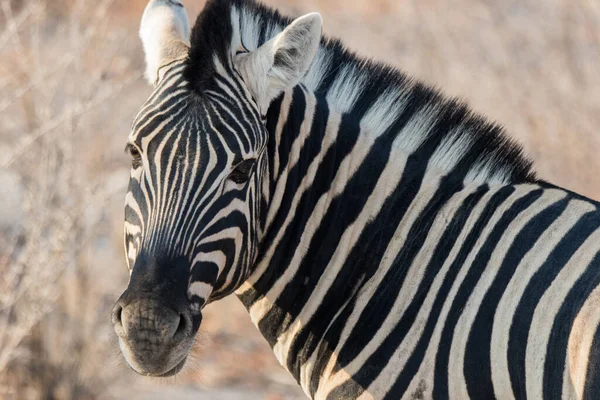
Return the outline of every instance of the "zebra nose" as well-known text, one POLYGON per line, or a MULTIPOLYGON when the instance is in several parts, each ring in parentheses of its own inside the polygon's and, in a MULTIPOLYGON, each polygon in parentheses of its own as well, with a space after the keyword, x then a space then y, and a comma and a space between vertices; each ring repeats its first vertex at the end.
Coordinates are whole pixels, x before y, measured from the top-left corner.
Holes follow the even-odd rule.
POLYGON ((115 304, 112 314, 112 320, 115 331, 118 336, 121 349, 129 365, 137 372, 144 375, 157 376, 170 376, 176 374, 183 366, 194 339, 191 313, 187 311, 180 311, 166 306, 156 299, 138 298, 131 302, 120 300, 115 304))
POLYGON ((147 343, 157 344, 173 344, 187 337, 192 329, 191 317, 190 313, 185 311, 179 312, 168 307, 162 306, 159 302, 152 300, 140 300, 125 305, 119 302, 114 306, 112 316, 112 321, 118 336, 125 340, 130 341, 142 340, 147 343))

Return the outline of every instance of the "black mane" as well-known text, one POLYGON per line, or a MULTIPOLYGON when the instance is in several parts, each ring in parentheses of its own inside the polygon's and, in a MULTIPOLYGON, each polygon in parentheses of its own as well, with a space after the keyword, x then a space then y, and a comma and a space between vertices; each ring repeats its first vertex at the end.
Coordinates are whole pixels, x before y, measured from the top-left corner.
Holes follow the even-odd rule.
MULTIPOLYGON (((502 127, 473 112, 460 100, 442 95, 438 90, 414 80, 392 66, 361 57, 348 50, 339 40, 323 37, 316 57, 302 83, 317 96, 326 96, 333 109, 343 113, 348 111, 344 106, 354 94, 357 100, 352 106, 352 110, 363 114, 377 101, 383 115, 394 115, 407 101, 411 101, 413 92, 418 91, 420 96, 425 96, 430 113, 426 117, 434 121, 440 118, 442 112, 458 115, 459 132, 450 129, 448 133, 448 157, 458 159, 472 166, 474 181, 488 181, 506 183, 537 182, 530 159, 524 155, 522 147, 506 135, 502 127), (460 142, 461 145, 452 146, 452 141, 460 142)), ((254 50, 284 29, 293 19, 283 16, 277 11, 251 0, 209 0, 197 20, 191 35, 191 48, 185 71, 185 77, 193 89, 200 92, 208 86, 215 73, 214 56, 218 57, 223 65, 230 65, 229 59, 236 50, 231 48, 234 31, 239 30, 242 45, 250 51, 254 50)), ((382 129, 375 122, 370 129, 375 134, 380 134, 382 129)), ((413 135, 424 134, 428 132, 415 132, 413 135)))

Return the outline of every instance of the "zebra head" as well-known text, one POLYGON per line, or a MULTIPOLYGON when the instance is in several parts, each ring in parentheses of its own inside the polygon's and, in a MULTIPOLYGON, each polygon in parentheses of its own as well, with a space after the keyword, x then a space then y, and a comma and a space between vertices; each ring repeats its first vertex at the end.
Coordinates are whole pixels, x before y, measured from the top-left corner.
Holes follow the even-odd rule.
POLYGON ((319 14, 310 14, 293 21, 269 40, 254 48, 243 43, 233 0, 210 0, 190 35, 186 12, 179 0, 151 0, 145 10, 140 31, 146 58, 146 77, 155 89, 135 119, 127 146, 133 160, 125 212, 125 248, 131 281, 113 309, 113 322, 123 354, 131 367, 140 374, 155 376, 169 376, 181 371, 201 322, 201 310, 205 304, 235 291, 250 274, 258 251, 268 199, 269 139, 264 117, 271 101, 284 91, 297 85, 313 59, 320 42, 321 20, 319 14))

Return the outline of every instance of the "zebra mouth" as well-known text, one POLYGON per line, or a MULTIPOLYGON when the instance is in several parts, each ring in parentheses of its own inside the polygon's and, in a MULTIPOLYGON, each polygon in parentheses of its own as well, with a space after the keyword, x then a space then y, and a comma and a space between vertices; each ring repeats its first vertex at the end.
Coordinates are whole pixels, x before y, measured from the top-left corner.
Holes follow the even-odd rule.
POLYGON ((155 376, 157 377, 170 377, 175 375, 180 372, 183 368, 186 362, 187 358, 187 356, 183 358, 183 360, 170 370, 162 374, 158 375, 155 376))

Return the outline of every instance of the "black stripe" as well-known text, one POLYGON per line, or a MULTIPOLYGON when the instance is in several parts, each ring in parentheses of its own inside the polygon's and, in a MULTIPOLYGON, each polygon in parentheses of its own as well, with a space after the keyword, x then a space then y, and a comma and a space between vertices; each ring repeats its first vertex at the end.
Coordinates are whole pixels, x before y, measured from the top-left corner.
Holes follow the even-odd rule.
POLYGON ((152 134, 156 131, 161 124, 170 119, 168 124, 162 127, 160 131, 170 130, 175 125, 181 122, 181 118, 186 116, 186 112, 189 116, 191 110, 189 98, 189 94, 184 91, 168 99, 167 98, 171 93, 166 92, 155 106, 140 120, 135 122, 132 129, 135 133, 136 141, 138 141, 142 138, 152 134))
MULTIPOLYGON (((491 285, 483 298, 471 328, 465 350, 464 373, 467 389, 471 398, 495 398, 491 373, 491 340, 494 317, 499 303, 511 279, 515 274, 517 268, 525 256, 536 244, 541 236, 548 228, 564 211, 569 201, 567 197, 542 210, 529 221, 514 238, 491 285)), ((526 345, 522 342, 521 347, 526 345)))
MULTIPOLYGON (((385 202, 377 216, 371 223, 366 226, 357 243, 351 251, 343 268, 353 270, 360 267, 365 275, 365 282, 374 275, 391 239, 410 204, 419 186, 413 183, 414 173, 410 173, 405 169, 405 175, 385 202)), ((339 337, 354 305, 352 300, 345 308, 336 319, 323 337, 319 338, 309 336, 299 356, 307 360, 313 352, 316 345, 321 344, 311 380, 311 394, 314 395, 319 383, 319 379, 339 341, 339 337)), ((353 352, 362 350, 361 344, 356 341, 363 341, 362 346, 369 340, 368 336, 360 333, 374 325, 371 318, 381 318, 381 313, 365 311, 354 326, 346 344, 338 355, 338 359, 355 358, 346 354, 347 351, 353 352)), ((296 340, 297 344, 302 341, 296 340)))
MULTIPOLYGON (((215 270, 212 266, 217 267, 217 264, 206 262, 197 264, 193 269, 191 282, 198 281, 210 283, 213 287, 213 292, 210 297, 209 301, 211 302, 226 296, 223 292, 218 293, 224 282, 224 278, 233 266, 233 257, 227 257, 225 264, 221 266, 222 268, 218 276, 215 277, 215 270)), ((217 251, 223 252, 225 255, 234 254, 236 248, 234 239, 227 238, 208 243, 204 243, 195 249, 195 255, 202 253, 209 253, 217 251)))
MULTIPOLYGON (((338 145, 334 145, 328 150, 319 167, 316 176, 317 176, 310 189, 304 193, 298 205, 296 215, 285 231, 284 235, 271 260, 269 268, 254 286, 255 290, 263 294, 281 277, 295 252, 290 249, 297 249, 309 218, 322 195, 330 190, 333 179, 336 175, 340 164, 345 157, 353 148, 359 136, 360 128, 357 121, 349 115, 343 117, 341 125, 344 129, 343 138, 337 141, 338 145)), ((284 321, 284 315, 274 308, 272 312, 268 312, 266 316, 259 322, 259 328, 270 343, 274 343, 281 332, 287 325, 284 321)), ((277 306, 287 311, 288 307, 296 301, 294 288, 287 286, 276 302, 277 306)), ((287 212, 280 208, 281 219, 285 220, 287 212)))
MULTIPOLYGON (((424 358, 448 295, 463 264, 468 254, 468 250, 476 241, 480 233, 494 209, 504 201, 508 195, 509 191, 501 192, 494 194, 488 202, 485 209, 462 245, 461 250, 450 266, 437 293, 421 335, 412 353, 394 384, 386 395, 384 399, 393 399, 398 398, 404 394, 420 367, 424 358)), ((447 229, 440 243, 448 242, 448 247, 442 253, 437 249, 428 267, 428 271, 435 268, 437 273, 444 262, 455 243, 456 239, 459 235, 459 231, 447 229)), ((462 230, 475 205, 474 202, 469 208, 456 216, 461 218, 461 223, 458 229, 462 230)), ((405 337, 409 327, 403 328, 405 322, 401 320, 389 337, 394 337, 399 329, 405 337)), ((409 312, 410 305, 405 314, 418 313, 423 301, 419 301, 418 308, 409 312)), ((429 291, 431 284, 430 282, 420 296, 424 299, 429 291)), ((433 281, 434 277, 428 278, 424 276, 423 281, 433 281)), ((480 196, 475 199, 479 203, 480 196)), ((415 321, 410 321, 411 327, 415 321)))
MULTIPOLYGON (((327 212, 312 240, 306 255, 293 279, 287 283, 285 289, 276 302, 278 308, 289 314, 285 317, 277 308, 267 315, 259 324, 262 333, 268 324, 274 341, 297 316, 310 296, 321 273, 326 267, 346 226, 355 219, 378 179, 368 178, 379 175, 388 159, 394 133, 402 129, 419 109, 430 100, 429 91, 421 91, 419 86, 413 92, 410 104, 398 118, 386 134, 378 138, 360 168, 347 185, 343 193, 331 202, 327 212), (297 287, 305 287, 301 293, 297 292, 297 287), (304 279, 309 279, 309 284, 304 286, 304 279), (276 326, 272 326, 272 322, 277 322, 276 326)), ((297 216, 286 230, 286 235, 276 250, 271 262, 271 271, 282 265, 288 266, 289 261, 284 258, 293 256, 293 252, 289 252, 285 249, 298 247, 307 221, 320 197, 329 190, 340 164, 346 156, 353 149, 360 132, 359 124, 354 115, 346 114, 342 118, 337 143, 330 148, 320 164, 313 187, 304 194, 298 208, 297 216)), ((279 267, 277 272, 266 273, 262 276, 274 275, 278 277, 284 272, 279 267)), ((258 291, 262 289, 259 281, 255 286, 258 291)), ((286 211, 282 216, 288 216, 286 211)), ((351 288, 351 284, 346 285, 351 288)))
MULTIPOLYGON (((185 163, 180 160, 178 154, 187 160, 189 153, 188 149, 190 140, 190 135, 183 136, 175 134, 174 136, 180 138, 176 148, 174 141, 170 152, 175 154, 172 161, 171 172, 163 190, 168 193, 165 206, 164 204, 163 214, 172 216, 169 223, 163 225, 168 231, 164 233, 165 239, 172 244, 169 248, 170 253, 176 251, 180 254, 185 254, 173 245, 175 242, 174 238, 180 232, 178 226, 182 216, 186 210, 180 207, 178 215, 174 213, 176 209, 183 201, 186 191, 186 183, 190 182, 190 177, 194 169, 188 167, 189 165, 185 168, 185 163), (181 193, 178 193, 181 188, 181 193)), ((191 120, 187 118, 181 128, 181 131, 187 131, 191 129, 191 120)), ((167 153, 163 155, 168 159, 172 155, 167 153)))
MULTIPOLYGON (((597 253, 584 272, 573 285, 564 299, 560 308, 554 319, 552 328, 546 349, 546 355, 544 368, 543 389, 543 399, 561 399, 562 392, 563 377, 567 354, 569 337, 574 321, 581 308, 590 294, 600 283, 600 253, 597 253)), ((588 392, 594 400, 598 398, 598 393, 593 393, 593 395, 588 392)))
MULTIPOLYGON (((302 179, 306 174, 310 165, 313 161, 321 152, 323 139, 325 135, 329 116, 329 109, 325 100, 321 98, 317 98, 315 115, 309 136, 299 156, 299 160, 293 168, 288 172, 285 193, 280 206, 270 226, 264 235, 256 264, 260 263, 260 258, 268 248, 267 244, 271 243, 283 227, 284 222, 289 213, 296 190, 302 179)), ((271 126, 268 125, 269 133, 268 156, 271 180, 270 194, 273 194, 277 181, 273 180, 273 163, 276 146, 274 131, 277 122, 273 122, 271 126)), ((243 304, 248 308, 264 294, 252 288, 239 296, 243 304)), ((267 208, 263 208, 265 214, 264 219, 266 219, 267 208)), ((272 273, 275 271, 267 271, 267 273, 272 273)))
MULTIPOLYGON (((288 94, 284 92, 274 100, 271 103, 267 112, 266 128, 268 133, 267 152, 269 177, 269 196, 271 196, 274 192, 277 181, 274 179, 275 175, 274 164, 274 158, 277 151, 276 130, 279 120, 281 117, 283 101, 288 94)), ((268 210, 265 206, 264 211, 265 223, 268 210)), ((287 134, 287 132, 282 132, 282 134, 287 134)))
MULTIPOLYGON (((433 398, 438 399, 449 399, 448 388, 449 355, 455 328, 464 308, 473 289, 476 285, 488 261, 495 246, 509 225, 519 214, 523 210, 528 207, 541 196, 543 190, 536 190, 517 200, 501 217, 494 227, 484 243, 471 266, 466 266, 469 270, 460 286, 444 323, 435 364, 433 398)), ((445 277, 443 285, 437 296, 445 298, 449 292, 459 272, 464 266, 465 261, 480 237, 497 208, 501 206, 515 191, 514 187, 506 186, 501 189, 490 199, 464 243, 460 251, 445 277)))
MULTIPOLYGON (((451 174, 442 179, 438 188, 412 226, 407 236, 408 240, 404 243, 385 276, 381 285, 363 312, 361 316, 370 320, 370 324, 363 328, 362 340, 358 338, 359 343, 352 343, 353 350, 347 350, 352 355, 364 347, 372 335, 364 335, 365 330, 375 332, 382 324, 391 311, 410 266, 424 244, 437 215, 449 198, 462 188, 462 176, 451 174)), ((461 123, 466 114, 466 109, 461 107, 448 107, 443 111, 442 116, 438 121, 423 144, 408 159, 404 174, 412 184, 420 187, 424 179, 428 161, 443 139, 446 133, 461 123)), ((409 307, 399 323, 403 330, 398 330, 393 339, 387 338, 380 348, 366 361, 367 368, 361 368, 352 379, 363 387, 368 387, 386 365, 386 360, 393 352, 392 348, 397 346, 407 332, 417 314, 424 297, 418 297, 409 307)), ((341 362, 341 369, 355 357, 348 358, 341 362)), ((411 204, 418 189, 413 194, 413 199, 407 199, 411 204)), ((422 284, 426 286, 431 283, 426 280, 422 284)), ((340 390, 346 391, 343 384, 340 390)), ((357 333, 361 330, 356 328, 357 333)), ((433 279, 434 274, 429 277, 433 279)))
MULTIPOLYGON (((167 86, 166 82, 172 79, 174 75, 180 74, 185 68, 185 63, 182 59, 175 62, 182 63, 178 66, 174 66, 167 71, 158 85, 152 92, 140 110, 140 112, 150 105, 159 102, 163 99, 165 94, 181 89, 179 86, 184 80, 183 74, 175 79, 167 86)), ((134 126, 142 119, 147 120, 145 114, 136 115, 136 117, 131 125, 134 126)))
MULTIPOLYGON (((351 251, 343 268, 347 270, 359 270, 365 274, 364 282, 369 280, 375 273, 392 237, 416 193, 419 188, 419 184, 414 182, 415 176, 414 171, 405 170, 404 175, 395 189, 386 200, 376 218, 366 226, 358 241, 351 251)), ((361 333, 376 326, 382 314, 373 310, 379 305, 372 302, 367 306, 352 330, 348 339, 337 356, 339 360, 350 362, 355 356, 367 343, 370 337, 361 333)), ((314 370, 311 385, 311 393, 314 395, 321 374, 339 341, 339 336, 354 305, 348 305, 343 313, 339 315, 334 323, 323 338, 317 338, 317 343, 322 343, 314 370)), ((316 343, 309 337, 305 346, 302 351, 304 359, 308 359, 316 343)))
POLYGON ((583 400, 596 400, 600 393, 600 325, 597 325, 591 347, 588 354, 588 362, 586 371, 584 391, 583 396, 583 400))
POLYGON ((216 108, 217 104, 223 108, 227 107, 227 112, 220 112, 220 116, 232 127, 238 126, 240 128, 228 134, 224 127, 216 127, 215 131, 225 138, 228 143, 237 143, 234 137, 235 135, 243 142, 245 151, 248 152, 252 150, 258 139, 258 130, 261 123, 260 115, 256 111, 254 106, 242 95, 242 88, 236 90, 237 80, 232 78, 234 85, 230 81, 220 77, 215 78, 233 93, 240 94, 238 101, 234 101, 229 94, 222 89, 213 91, 220 94, 217 98, 222 102, 228 103, 223 105, 214 102, 210 103, 216 108))
MULTIPOLYGON (((198 159, 199 163, 196 169, 197 174, 196 179, 187 183, 192 186, 189 198, 185 204, 182 204, 182 213, 186 213, 182 220, 182 224, 178 229, 184 238, 190 238, 190 242, 193 236, 191 231, 196 223, 196 218, 191 217, 199 211, 198 204, 206 189, 199 187, 202 180, 202 174, 205 174, 209 159, 207 148, 208 144, 208 135, 189 135, 193 138, 191 144, 192 152, 199 152, 198 159)), ((205 121, 197 118, 192 123, 201 130, 206 129, 205 121)))
MULTIPOLYGON (((179 185, 184 186, 181 194, 181 198, 177 198, 173 197, 172 203, 174 203, 172 207, 175 208, 177 203, 179 203, 179 213, 174 216, 176 220, 172 227, 172 237, 174 238, 182 234, 185 223, 188 219, 188 215, 194 210, 188 207, 196 191, 189 187, 199 184, 192 179, 193 175, 203 169, 195 170, 193 165, 194 159, 193 155, 196 153, 199 140, 196 135, 186 135, 185 139, 186 145, 177 150, 187 160, 187 168, 182 168, 180 172, 181 178, 179 185), (184 199, 187 194, 187 200, 184 199)), ((194 118, 190 118, 189 123, 184 129, 191 130, 196 127, 194 118)), ((185 247, 187 238, 183 236, 181 238, 181 245, 185 247)), ((183 255, 188 249, 184 247, 183 255)), ((196 176, 196 181, 200 180, 196 176)), ((177 187, 176 183, 172 186, 177 187)))
POLYGON ((515 311, 510 328, 508 346, 509 362, 508 367, 513 392, 516 398, 526 398, 525 364, 526 350, 526 345, 535 309, 541 298, 556 277, 572 256, 583 243, 600 225, 600 216, 595 210, 582 216, 576 224, 569 230, 552 251, 541 267, 531 278, 526 287, 515 311))
POLYGON ((196 264, 192 265, 190 283, 195 282, 202 282, 207 283, 214 286, 217 279, 218 273, 218 265, 213 262, 197 262, 196 264))
MULTIPOLYGON (((279 166, 279 171, 277 171, 277 177, 280 176, 284 169, 288 168, 288 161, 292 145, 297 138, 301 133, 301 127, 304 122, 305 118, 307 104, 306 103, 306 95, 300 86, 297 86, 293 89, 292 100, 290 107, 290 112, 283 128, 281 138, 278 146, 279 166)), ((274 135, 275 131, 271 133, 274 135)))
MULTIPOLYGON (((422 297, 422 293, 426 293, 439 269, 443 264, 464 226, 472 210, 488 190, 488 187, 485 185, 480 187, 474 192, 470 194, 465 198, 452 219, 448 224, 439 242, 436 246, 433 256, 427 267, 428 274, 426 273, 420 288, 421 295, 415 297, 422 297), (431 279, 426 276, 429 275, 431 279)), ((364 347, 358 347, 367 342, 360 343, 355 340, 359 339, 366 340, 356 334, 348 338, 354 337, 354 342, 346 341, 338 356, 340 364, 336 370, 346 365, 352 361, 364 347)), ((331 392, 332 398, 340 398, 349 393, 364 389, 353 381, 350 381, 340 386, 331 392)), ((363 326, 359 328, 357 324, 352 331, 358 334, 361 330, 367 341, 373 336, 364 334, 368 331, 374 331, 373 328, 363 322, 363 326)), ((366 311, 361 314, 361 319, 366 319, 370 317, 366 311)), ((384 278, 384 284, 387 284, 384 278)))
MULTIPOLYGON (((295 296, 295 300, 287 309, 292 321, 298 316, 310 298, 323 270, 327 267, 347 227, 353 223, 363 209, 365 203, 373 192, 380 176, 386 166, 391 154, 394 135, 404 127, 419 108, 419 104, 425 104, 427 97, 421 98, 422 102, 414 101, 414 108, 408 107, 405 114, 401 115, 383 136, 377 138, 358 170, 347 183, 343 192, 330 203, 329 208, 311 242, 305 258, 302 262, 297 273, 285 288, 290 292, 301 285, 308 279, 305 290, 295 296)), ((336 313, 358 288, 358 283, 364 279, 367 270, 374 272, 380 260, 375 260, 374 266, 356 263, 355 253, 343 265, 315 314, 307 321, 303 321, 302 329, 292 342, 288 360, 288 370, 297 377, 300 367, 313 352, 304 347, 314 348, 317 342, 311 339, 312 345, 305 343, 309 338, 321 338, 336 313)), ((360 253, 365 250, 360 239, 350 252, 360 253)), ((362 240, 371 240, 363 236, 362 240)), ((288 328, 284 325, 282 331, 288 328)))
MULTIPOLYGON (((203 199, 207 190, 211 187, 208 185, 203 186, 205 187, 200 188, 198 193, 194 194, 198 196, 190 204, 190 209, 194 213, 204 210, 213 199, 216 193, 212 193, 211 196, 207 196, 203 199)), ((217 151, 216 154, 216 165, 209 171, 201 171, 205 174, 209 174, 206 177, 206 182, 214 182, 226 167, 227 163, 227 155, 217 151)), ((197 218, 190 217, 183 235, 185 237, 196 237, 197 231, 194 231, 194 228, 203 229, 197 218)), ((208 148, 202 148, 202 154, 200 155, 200 159, 208 159, 208 148)), ((201 179, 198 179, 198 185, 201 179)))

